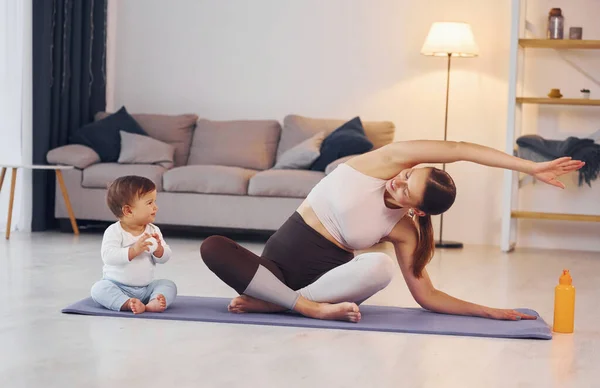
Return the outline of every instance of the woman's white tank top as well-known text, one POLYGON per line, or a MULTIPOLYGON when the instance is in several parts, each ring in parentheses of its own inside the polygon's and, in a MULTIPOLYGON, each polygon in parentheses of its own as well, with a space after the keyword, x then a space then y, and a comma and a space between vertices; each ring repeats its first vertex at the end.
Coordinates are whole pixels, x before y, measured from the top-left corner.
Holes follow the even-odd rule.
POLYGON ((393 228, 408 210, 403 208, 393 209, 386 207, 384 200, 385 186, 387 181, 364 174, 344 163, 339 165, 328 175, 321 180, 310 192, 307 197, 308 202, 323 225, 336 240, 343 246, 351 250, 357 250, 366 249, 374 245, 390 233, 393 228))

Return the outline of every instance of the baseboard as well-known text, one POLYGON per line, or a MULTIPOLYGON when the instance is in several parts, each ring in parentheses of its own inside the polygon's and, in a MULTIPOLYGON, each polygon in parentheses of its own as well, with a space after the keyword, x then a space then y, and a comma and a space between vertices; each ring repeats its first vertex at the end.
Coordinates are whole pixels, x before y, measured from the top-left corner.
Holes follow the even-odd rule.
MULTIPOLYGON (((265 241, 276 231, 268 230, 260 230, 241 228, 226 228, 197 226, 181 225, 163 224, 157 223, 156 225, 160 228, 162 233, 165 237, 192 238, 205 238, 212 235, 220 235, 237 240, 265 241)), ((103 233, 108 226, 114 222, 112 221, 84 220, 76 220, 81 233, 103 233)), ((73 232, 69 218, 58 218, 59 230, 64 233, 71 233, 73 232)))

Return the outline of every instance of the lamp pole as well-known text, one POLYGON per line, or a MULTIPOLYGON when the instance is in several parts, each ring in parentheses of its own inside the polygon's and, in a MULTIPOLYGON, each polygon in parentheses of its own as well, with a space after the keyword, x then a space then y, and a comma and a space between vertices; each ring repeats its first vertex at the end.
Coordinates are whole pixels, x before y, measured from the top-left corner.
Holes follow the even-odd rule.
MULTIPOLYGON (((447 56, 448 60, 447 69, 446 96, 445 107, 444 134, 444 141, 447 141, 448 114, 449 100, 450 80, 450 76, 451 62, 452 54, 448 52, 447 56)), ((444 216, 443 212, 440 216, 440 223, 439 240, 435 247, 442 248, 462 248, 463 244, 459 242, 449 242, 451 241, 443 242, 443 216, 444 216)), ((446 163, 442 163, 442 170, 446 172, 446 163)))

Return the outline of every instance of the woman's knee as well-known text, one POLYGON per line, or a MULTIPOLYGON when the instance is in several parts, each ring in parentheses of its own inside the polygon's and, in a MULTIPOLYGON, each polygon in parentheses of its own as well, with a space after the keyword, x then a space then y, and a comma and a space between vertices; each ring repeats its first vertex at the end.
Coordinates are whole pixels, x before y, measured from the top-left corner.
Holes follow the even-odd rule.
POLYGON ((395 267, 393 259, 388 255, 384 253, 380 252, 371 252, 366 254, 370 264, 369 269, 369 274, 371 279, 372 279, 382 286, 382 288, 386 286, 390 283, 393 278, 395 271, 395 267))
POLYGON ((231 240, 225 237, 217 235, 213 235, 205 239, 202 243, 200 247, 200 252, 202 260, 210 267, 218 258, 223 256, 226 251, 231 245, 231 240))

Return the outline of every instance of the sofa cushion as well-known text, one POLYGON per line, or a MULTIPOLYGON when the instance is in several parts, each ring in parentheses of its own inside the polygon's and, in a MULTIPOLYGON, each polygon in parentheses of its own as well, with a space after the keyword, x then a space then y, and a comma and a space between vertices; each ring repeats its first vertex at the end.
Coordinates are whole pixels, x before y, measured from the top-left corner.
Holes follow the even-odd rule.
POLYGON ((79 169, 83 169, 93 164, 100 162, 100 157, 94 150, 86 146, 75 144, 71 144, 59 147, 50 150, 47 154, 46 159, 49 164, 68 165, 73 166, 79 169))
POLYGON ((121 142, 120 138, 119 131, 123 131, 143 135, 148 135, 129 114, 124 106, 118 112, 101 120, 92 122, 76 130, 69 138, 69 143, 83 145, 93 149, 100 157, 101 162, 106 163, 110 163, 117 162, 120 152, 120 146, 121 142))
POLYGON ((374 147, 371 141, 366 138, 363 126, 359 116, 344 124, 337 129, 324 139, 320 150, 321 154, 315 161, 311 167, 311 170, 324 172, 328 164, 338 159, 346 156, 366 153, 374 147))
POLYGON ((161 166, 157 165, 131 164, 103 163, 99 163, 91 166, 83 170, 82 186, 88 188, 97 188, 106 189, 110 183, 120 176, 136 175, 148 178, 154 182, 158 191, 162 191, 162 176, 166 169, 161 166))
MULTIPOLYGON (((312 118, 296 115, 289 115, 284 118, 282 131, 277 153, 278 157, 291 148, 321 131, 325 131, 326 136, 344 124, 348 120, 328 119, 312 118)), ((373 149, 377 149, 393 141, 395 132, 395 127, 393 123, 389 121, 364 121, 363 124, 366 136, 373 144, 373 149)))
POLYGON ((251 178, 248 189, 248 195, 255 196, 292 197, 297 198, 305 198, 316 184, 325 176, 324 172, 304 170, 266 170, 258 173, 251 178))
MULTIPOLYGON (((198 116, 194 114, 171 115, 138 113, 131 115, 136 122, 146 131, 149 136, 160 141, 173 145, 175 147, 174 162, 174 166, 181 166, 187 164, 194 129, 198 116)), ((100 112, 95 115, 95 119, 98 120, 112 115, 107 112, 100 112)))
POLYGON ((164 190, 170 192, 189 192, 211 194, 247 195, 248 181, 257 171, 238 167, 207 165, 194 165, 174 168, 165 173, 163 177, 164 190))
POLYGON ((277 121, 269 120, 223 121, 212 121, 204 119, 199 119, 194 132, 188 165, 216 165, 238 167, 257 170, 264 170, 272 167, 274 162, 276 150, 280 135, 281 127, 277 121))
POLYGON ((125 164, 157 164, 169 169, 173 167, 175 146, 165 143, 151 137, 142 135, 132 134, 120 130, 121 142, 121 151, 119 156, 118 163, 125 164))
POLYGON ((273 169, 309 169, 321 154, 321 146, 325 137, 325 132, 319 132, 319 133, 295 146, 288 150, 279 157, 273 169))

